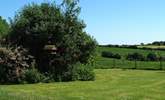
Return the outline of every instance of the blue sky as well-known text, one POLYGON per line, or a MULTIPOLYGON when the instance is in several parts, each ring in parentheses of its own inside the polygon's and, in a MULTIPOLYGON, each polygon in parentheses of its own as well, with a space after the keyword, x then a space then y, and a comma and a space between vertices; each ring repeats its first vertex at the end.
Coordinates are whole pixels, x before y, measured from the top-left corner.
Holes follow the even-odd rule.
MULTIPOLYGON (((86 31, 91 35, 95 37, 99 43, 100 44, 137 44, 143 42, 143 43, 147 43, 155 41, 161 41, 165 40, 165 0, 80 0, 80 6, 82 7, 82 11, 80 17, 86 22, 87 26, 86 31)), ((51 1, 49 0, 2 0, 0 4, 0 16, 2 16, 7 19, 14 16, 15 12, 19 10, 24 5, 31 2, 35 2, 39 3, 43 1, 51 1)), ((60 0, 55 0, 58 1, 60 0)))

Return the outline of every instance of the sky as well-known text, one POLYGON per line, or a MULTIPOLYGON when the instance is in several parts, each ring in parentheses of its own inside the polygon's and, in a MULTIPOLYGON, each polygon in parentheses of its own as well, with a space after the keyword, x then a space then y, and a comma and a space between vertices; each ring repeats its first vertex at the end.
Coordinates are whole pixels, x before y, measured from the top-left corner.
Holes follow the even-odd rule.
MULTIPOLYGON (((86 29, 85 30, 98 41, 99 44, 132 44, 149 43, 155 41, 164 41, 165 39, 165 0, 80 0, 81 11, 80 18, 84 20, 87 25, 86 29)), ((52 1, 50 0, 4 0, 0 2, 0 16, 8 20, 9 16, 12 19, 15 14, 19 10, 26 4, 33 2, 40 3, 44 1, 52 1)), ((54 0, 58 2, 62 0, 54 0)))

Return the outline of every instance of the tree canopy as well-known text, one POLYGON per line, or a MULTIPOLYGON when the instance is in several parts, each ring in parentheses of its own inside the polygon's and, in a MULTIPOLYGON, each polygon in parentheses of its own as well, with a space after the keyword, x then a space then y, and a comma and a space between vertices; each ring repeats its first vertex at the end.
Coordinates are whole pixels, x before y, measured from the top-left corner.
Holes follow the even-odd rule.
POLYGON ((38 69, 42 72, 50 72, 54 74, 58 79, 65 80, 71 80, 72 75, 69 74, 72 72, 73 67, 76 63, 87 64, 93 61, 93 58, 96 46, 96 41, 83 30, 86 26, 83 20, 79 19, 80 8, 78 5, 78 0, 64 0, 64 2, 60 5, 55 4, 57 3, 51 3, 31 4, 27 5, 18 13, 16 15, 12 21, 11 19, 11 31, 8 36, 8 40, 10 44, 18 46, 23 46, 23 47, 28 49, 31 54, 35 57, 37 64, 38 69), (47 46, 51 46, 49 52, 45 49, 45 47, 49 47, 47 46), (56 48, 53 51, 52 48, 56 48))
POLYGON ((5 19, 3 19, 0 15, 0 38, 4 37, 8 32, 9 30, 9 26, 5 19))

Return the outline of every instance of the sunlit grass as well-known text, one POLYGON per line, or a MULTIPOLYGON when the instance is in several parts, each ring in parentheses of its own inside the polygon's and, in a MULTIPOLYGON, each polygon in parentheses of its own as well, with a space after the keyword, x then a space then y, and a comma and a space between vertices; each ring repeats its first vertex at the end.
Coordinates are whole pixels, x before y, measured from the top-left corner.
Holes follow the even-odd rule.
POLYGON ((165 99, 164 95, 165 91, 165 79, 164 81, 165 76, 165 72, 163 71, 155 71, 133 70, 119 70, 115 69, 111 70, 107 69, 105 70, 101 69, 97 69, 96 71, 95 69, 96 77, 96 81, 82 82, 79 81, 75 82, 51 83, 49 84, 37 84, 15 85, 0 85, 0 100, 163 100, 165 99))

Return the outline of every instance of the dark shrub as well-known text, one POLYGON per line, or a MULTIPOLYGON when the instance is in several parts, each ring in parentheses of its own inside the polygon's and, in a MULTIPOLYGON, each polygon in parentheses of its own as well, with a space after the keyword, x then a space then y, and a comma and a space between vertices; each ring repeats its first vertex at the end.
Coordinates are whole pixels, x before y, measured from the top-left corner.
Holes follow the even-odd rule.
POLYGON ((139 48, 135 45, 122 45, 119 47, 124 48, 136 49, 139 48))
POLYGON ((147 60, 150 61, 157 61, 158 59, 157 55, 154 53, 149 53, 147 56, 147 60))
POLYGON ((73 81, 77 80, 86 81, 94 80, 95 78, 95 73, 94 73, 92 65, 87 65, 89 64, 85 65, 80 63, 77 63, 73 65, 69 67, 68 66, 68 71, 67 71, 64 73, 59 77, 54 77, 56 81, 73 81))
POLYGON ((128 54, 126 58, 128 60, 134 61, 135 60, 140 61, 144 61, 145 59, 145 58, 142 54, 135 52, 136 53, 128 54))
POLYGON ((113 57, 114 54, 112 52, 104 51, 102 53, 102 57, 114 58, 113 57))
POLYGON ((20 47, 15 48, 15 49, 8 48, 2 47, 4 48, 0 48, 0 83, 20 83, 21 81, 24 77, 24 75, 23 75, 26 69, 28 69, 34 64, 34 60, 32 56, 28 54, 27 50, 24 49, 20 47))
POLYGON ((115 54, 111 52, 105 51, 102 52, 102 57, 113 58, 117 59, 121 59, 121 55, 120 55, 117 53, 115 54))
POLYGON ((164 45, 165 43, 165 41, 156 41, 151 44, 153 45, 159 45, 157 46, 164 45))
POLYGON ((128 48, 135 49, 139 48, 135 45, 131 45, 129 46, 128 47, 128 48))
POLYGON ((116 55, 115 53, 113 57, 117 59, 121 59, 121 54, 120 56, 117 52, 116 55))
POLYGON ((25 71, 25 81, 28 83, 35 83, 42 82, 45 77, 39 72, 38 71, 37 69, 33 68, 31 69, 29 69, 25 71))

